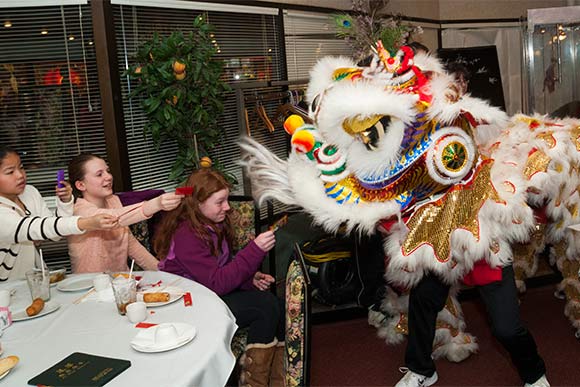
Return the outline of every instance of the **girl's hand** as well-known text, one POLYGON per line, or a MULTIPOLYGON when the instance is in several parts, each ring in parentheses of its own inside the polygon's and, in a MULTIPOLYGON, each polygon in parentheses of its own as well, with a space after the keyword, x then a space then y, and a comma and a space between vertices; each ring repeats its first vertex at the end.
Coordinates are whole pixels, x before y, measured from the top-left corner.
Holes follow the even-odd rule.
POLYGON ((118 227, 118 218, 112 215, 106 214, 98 214, 91 217, 82 217, 78 219, 78 225, 79 229, 86 231, 101 230, 109 230, 118 227))
POLYGON ((254 240, 254 241, 262 251, 267 252, 271 250, 275 245, 275 236, 273 231, 267 231, 258 235, 254 240))
POLYGON ((168 193, 164 193, 158 197, 160 210, 169 211, 170 211, 176 208, 181 202, 184 196, 182 195, 178 195, 172 192, 168 193))
POLYGON ((143 209, 143 213, 148 217, 152 216, 159 211, 170 211, 176 208, 181 202, 185 195, 178 195, 172 192, 170 193, 165 193, 153 199, 149 200, 144 203, 143 209))
POLYGON ((72 197, 72 188, 69 182, 65 181, 63 181, 59 182, 65 186, 59 189, 57 185, 55 188, 56 195, 60 200, 60 201, 64 203, 68 203, 71 201, 72 197))
POLYGON ((183 195, 179 195, 172 192, 168 193, 166 193, 161 195, 159 198, 161 209, 165 211, 170 211, 176 208, 181 202, 184 197, 183 195))
POLYGON ((275 281, 275 280, 271 275, 263 273, 258 271, 255 274, 252 281, 253 285, 258 289, 262 291, 267 290, 275 281))

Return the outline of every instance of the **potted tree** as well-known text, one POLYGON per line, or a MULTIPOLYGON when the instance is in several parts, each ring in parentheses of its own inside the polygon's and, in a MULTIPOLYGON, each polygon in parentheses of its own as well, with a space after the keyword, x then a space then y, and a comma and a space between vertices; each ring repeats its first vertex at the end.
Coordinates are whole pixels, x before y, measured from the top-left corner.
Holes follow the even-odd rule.
MULTIPOLYGON (((180 182, 186 178, 192 169, 212 163, 207 153, 221 143, 223 132, 218 120, 223 110, 223 94, 230 89, 228 84, 221 79, 223 70, 221 61, 213 59, 217 49, 213 41, 213 28, 206 20, 206 15, 200 15, 194 19, 192 30, 186 33, 175 31, 168 36, 161 36, 157 33, 140 45, 136 57, 136 64, 129 69, 129 75, 137 81, 131 96, 141 96, 141 105, 148 119, 144 128, 145 132, 150 134, 157 149, 167 139, 175 140, 179 149, 169 179, 180 182)), ((213 165, 223 172, 223 166, 215 159, 213 165)), ((234 180, 232 174, 225 174, 230 180, 234 180)))

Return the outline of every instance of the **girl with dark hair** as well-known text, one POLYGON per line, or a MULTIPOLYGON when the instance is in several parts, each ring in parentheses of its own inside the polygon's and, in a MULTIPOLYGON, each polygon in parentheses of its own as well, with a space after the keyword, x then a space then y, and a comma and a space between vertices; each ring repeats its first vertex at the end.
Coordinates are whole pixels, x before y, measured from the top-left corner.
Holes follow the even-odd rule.
POLYGON ((95 155, 83 153, 78 155, 70 161, 68 169, 70 180, 77 197, 74 207, 74 215, 91 216, 97 214, 107 214, 118 217, 120 227, 113 230, 95 231, 69 238, 69 254, 71 258, 72 268, 75 273, 87 272, 128 271, 127 258, 132 257, 144 270, 157 270, 158 261, 133 235, 127 226, 149 218, 159 211, 168 211, 173 209, 180 203, 183 196, 172 193, 165 193, 153 199, 128 206, 123 207, 118 196, 113 194, 113 177, 105 160, 95 155))
POLYGON ((191 174, 186 183, 194 191, 176 209, 166 214, 159 227, 154 239, 154 247, 161 260, 159 269, 197 281, 217 293, 229 307, 240 327, 249 327, 247 346, 241 360, 242 370, 240 378, 241 385, 264 386, 283 386, 284 312, 283 302, 267 290, 275 281, 273 277, 258 271, 266 253, 275 246, 275 237, 272 231, 261 233, 245 247, 233 256, 231 250, 233 235, 229 215, 230 207, 228 201, 230 186, 221 173, 208 168, 203 168, 191 174))
POLYGON ((109 215, 100 215, 89 217, 72 216, 73 210, 73 204, 71 187, 69 183, 61 180, 62 188, 56 188, 57 204, 56 214, 52 214, 36 188, 27 184, 26 175, 18 153, 14 150, 4 145, 0 145, 0 216, 2 223, 0 230, 0 281, 24 278, 24 273, 34 267, 40 267, 40 262, 34 262, 37 258, 34 242, 50 239, 57 240, 63 236, 81 234, 87 231, 115 228, 117 224, 117 218, 109 215))

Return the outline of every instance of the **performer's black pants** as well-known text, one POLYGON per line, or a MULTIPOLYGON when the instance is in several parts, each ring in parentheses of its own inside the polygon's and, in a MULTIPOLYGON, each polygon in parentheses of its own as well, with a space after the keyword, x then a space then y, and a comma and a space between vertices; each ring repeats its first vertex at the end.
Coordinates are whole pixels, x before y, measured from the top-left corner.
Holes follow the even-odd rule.
MULTIPOLYGON (((493 334, 509 353, 514 364, 518 371, 520 376, 525 383, 532 383, 539 379, 545 372, 545 365, 538 353, 535 341, 527 329, 522 324, 520 320, 517 293, 512 266, 506 266, 502 272, 502 280, 478 287, 479 293, 486 306, 491 322, 493 334)), ((431 357, 433 342, 435 335, 437 314, 445 305, 449 290, 449 286, 443 283, 435 276, 430 274, 425 276, 416 287, 411 290, 409 299, 408 322, 409 333, 405 359, 406 366, 412 371, 418 374, 430 377, 435 371, 435 365, 431 357)))
POLYGON ((236 318, 237 325, 242 328, 249 327, 247 344, 256 344, 254 343, 266 344, 271 343, 275 337, 280 341, 284 341, 285 333, 285 313, 284 300, 277 297, 270 291, 250 290, 246 291, 242 290, 238 290, 221 297, 236 318))

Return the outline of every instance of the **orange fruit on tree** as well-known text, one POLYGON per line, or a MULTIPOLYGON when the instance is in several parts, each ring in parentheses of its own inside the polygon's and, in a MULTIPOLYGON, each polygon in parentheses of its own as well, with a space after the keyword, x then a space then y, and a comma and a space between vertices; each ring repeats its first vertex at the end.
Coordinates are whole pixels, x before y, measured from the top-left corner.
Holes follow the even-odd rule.
POLYGON ((134 73, 137 74, 141 74, 142 68, 143 67, 139 66, 137 68, 136 66, 134 73))
POLYGON ((200 159, 200 166, 203 168, 210 168, 212 165, 213 164, 210 158, 206 156, 205 156, 200 159))
POLYGON ((180 80, 179 81, 184 79, 186 75, 186 73, 184 72, 182 73, 175 73, 174 75, 176 80, 180 80))
POLYGON ((181 62, 176 60, 175 62, 174 60, 172 67, 173 67, 173 71, 177 74, 180 74, 185 72, 186 66, 185 64, 181 62))

